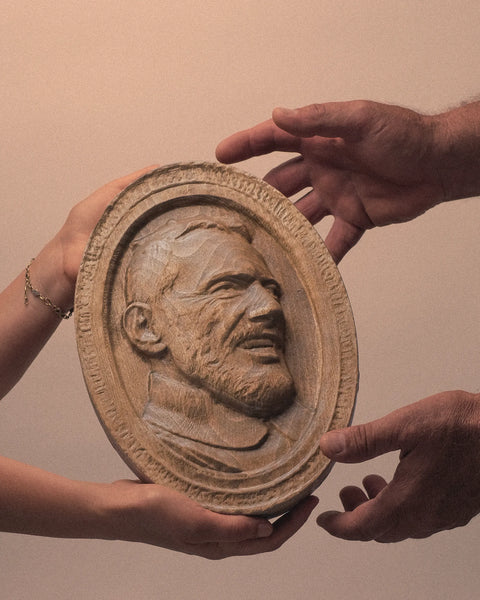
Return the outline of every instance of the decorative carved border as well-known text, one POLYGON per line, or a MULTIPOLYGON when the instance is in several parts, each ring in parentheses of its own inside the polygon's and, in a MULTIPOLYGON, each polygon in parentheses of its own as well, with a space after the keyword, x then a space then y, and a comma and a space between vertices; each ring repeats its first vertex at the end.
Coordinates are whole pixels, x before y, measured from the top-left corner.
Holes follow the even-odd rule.
POLYGON ((218 512, 273 515, 282 513, 316 488, 328 473, 331 464, 318 448, 318 439, 324 431, 347 426, 352 416, 358 382, 358 362, 355 330, 352 312, 341 276, 317 232, 286 198, 266 183, 234 168, 212 163, 183 163, 160 168, 142 177, 122 192, 107 209, 94 230, 84 256, 78 278, 75 302, 75 316, 78 350, 86 384, 96 412, 110 440, 122 457, 141 479, 174 487, 207 507, 218 512), (222 476, 212 485, 187 473, 183 475, 163 462, 145 426, 117 386, 118 379, 113 358, 109 350, 111 326, 105 316, 108 311, 109 295, 108 285, 118 268, 119 250, 130 230, 156 212, 159 206, 174 203, 177 197, 187 198, 190 193, 223 199, 227 206, 236 206, 282 246, 293 266, 311 307, 312 337, 319 336, 323 348, 319 349, 320 374, 329 380, 324 384, 330 387, 329 398, 313 399, 318 409, 294 457, 256 478, 250 487, 240 478, 222 476), (93 298, 98 296, 100 290, 104 296, 100 308, 94 308, 93 298))

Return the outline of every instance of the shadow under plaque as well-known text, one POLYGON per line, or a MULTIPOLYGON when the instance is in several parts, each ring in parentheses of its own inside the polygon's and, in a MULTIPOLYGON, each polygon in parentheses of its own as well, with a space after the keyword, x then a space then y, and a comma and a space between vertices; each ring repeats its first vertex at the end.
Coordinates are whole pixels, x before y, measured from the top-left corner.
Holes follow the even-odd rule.
POLYGON ((230 167, 209 163, 182 163, 160 168, 136 180, 108 207, 91 236, 78 276, 75 305, 77 343, 84 377, 95 410, 112 444, 140 479, 170 486, 215 512, 277 516, 313 491, 327 475, 330 463, 317 447, 321 433, 350 424, 357 389, 358 367, 355 328, 349 301, 338 270, 318 234, 287 198, 261 180, 230 167))

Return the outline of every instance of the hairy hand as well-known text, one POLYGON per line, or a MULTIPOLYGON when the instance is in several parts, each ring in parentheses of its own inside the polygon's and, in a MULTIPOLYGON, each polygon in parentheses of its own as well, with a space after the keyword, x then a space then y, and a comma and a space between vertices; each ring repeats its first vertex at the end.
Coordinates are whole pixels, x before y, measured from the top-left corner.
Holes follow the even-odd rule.
POLYGON ((217 146, 217 157, 221 162, 230 163, 275 151, 296 152, 298 156, 279 165, 265 176, 265 180, 288 197, 305 190, 305 194, 295 205, 313 224, 330 214, 335 219, 325 242, 337 263, 360 238, 366 229, 412 219, 443 200, 445 195, 434 163, 436 120, 404 108, 367 101, 353 101, 311 105, 296 110, 274 109, 272 119, 235 134, 224 140, 217 146))
POLYGON ((460 391, 440 393, 398 410, 376 421, 325 434, 320 443, 324 453, 337 462, 354 463, 364 461, 394 450, 400 450, 400 460, 392 480, 388 483, 378 475, 369 475, 363 481, 365 491, 356 486, 348 486, 339 493, 345 512, 329 511, 318 516, 317 523, 334 536, 349 540, 375 540, 379 542, 395 542, 408 538, 425 538, 437 532, 465 525, 480 512, 480 396, 460 391))

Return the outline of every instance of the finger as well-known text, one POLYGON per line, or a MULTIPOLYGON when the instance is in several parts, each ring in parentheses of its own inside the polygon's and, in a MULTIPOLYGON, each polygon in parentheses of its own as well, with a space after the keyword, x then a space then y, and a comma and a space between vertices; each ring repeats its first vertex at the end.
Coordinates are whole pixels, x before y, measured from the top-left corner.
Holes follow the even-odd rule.
POLYGON ((340 137, 353 141, 360 138, 365 128, 369 126, 373 117, 373 103, 358 101, 334 102, 319 104, 312 104, 298 109, 275 108, 272 114, 273 120, 276 125, 295 136, 306 137, 318 136, 331 137, 340 137))
POLYGON ((347 253, 361 238, 365 230, 336 217, 328 234, 324 242, 337 265, 347 253))
MULTIPOLYGON (((287 513, 276 520, 273 525, 274 531, 268 542, 283 543, 301 528, 308 518, 318 503, 318 498, 314 496, 309 496, 303 500, 287 513)), ((267 539, 261 541, 261 543, 267 544, 267 539)))
POLYGON ((219 161, 225 163, 231 163, 241 161, 256 156, 267 154, 273 151, 289 151, 294 152, 300 150, 301 140, 287 133, 275 125, 272 120, 268 120, 249 129, 235 133, 227 138, 220 142, 216 149, 216 156, 219 161))
POLYGON ((432 415, 437 415, 433 407, 438 406, 439 394, 424 399, 396 410, 376 420, 367 423, 325 433, 320 439, 320 448, 325 455, 339 462, 355 463, 365 461, 390 451, 401 450, 401 456, 406 457, 410 450, 416 446, 426 430, 427 425, 432 427, 432 415))
POLYGON ((315 224, 322 220, 326 216, 330 214, 328 210, 321 204, 320 198, 316 190, 312 190, 295 202, 295 207, 313 224, 315 224))
POLYGON ((314 496, 309 496, 303 500, 290 511, 275 521, 273 525, 273 531, 271 535, 262 539, 250 540, 242 542, 227 549, 230 555, 247 555, 259 553, 269 552, 277 549, 281 546, 299 530, 305 523, 318 503, 318 499, 314 496))
POLYGON ((288 197, 297 193, 310 185, 310 179, 308 169, 301 157, 296 157, 279 165, 270 171, 265 175, 264 180, 283 194, 288 197))
POLYGON ((188 540, 192 544, 219 543, 235 543, 253 539, 263 538, 271 536, 274 530, 273 526, 266 518, 253 517, 238 515, 228 515, 206 511, 203 514, 203 519, 197 523, 188 540))
POLYGON ((368 501, 368 497, 362 489, 356 486, 346 486, 340 491, 339 496, 345 511, 351 511, 364 502, 368 501))
POLYGON ((317 524, 324 529, 330 534, 341 539, 356 541, 367 541, 385 538, 395 528, 396 520, 394 511, 389 508, 386 504, 375 499, 359 504, 354 510, 345 512, 333 511, 328 511, 321 514, 317 517, 317 524))
POLYGON ((129 185, 139 178, 154 170, 156 168, 160 165, 150 165, 129 174, 121 177, 109 183, 104 186, 110 189, 114 192, 118 193, 125 189, 129 185))
POLYGON ((339 512, 337 511, 328 511, 318 515, 316 523, 331 535, 343 539, 353 541, 369 541, 375 538, 372 535, 362 530, 361 524, 357 518, 356 511, 339 512))
POLYGON ((379 475, 375 474, 372 474, 365 477, 362 482, 364 486, 369 498, 374 498, 388 485, 385 479, 379 475))
POLYGON ((115 183, 118 183, 119 186, 124 186, 128 185, 140 177, 146 174, 159 167, 159 165, 155 164, 154 165, 150 165, 142 168, 119 178, 115 180, 115 183))
POLYGON ((320 439, 320 445, 322 452, 335 461, 351 463, 361 462, 391 451, 400 449, 403 443, 404 429, 410 418, 410 413, 404 409, 399 409, 381 418, 371 422, 325 433, 320 439))

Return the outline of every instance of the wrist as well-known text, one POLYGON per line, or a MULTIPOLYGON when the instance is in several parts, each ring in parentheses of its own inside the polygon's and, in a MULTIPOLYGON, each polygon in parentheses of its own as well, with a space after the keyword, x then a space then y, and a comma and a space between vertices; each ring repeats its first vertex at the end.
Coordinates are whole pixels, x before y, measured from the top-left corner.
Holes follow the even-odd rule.
POLYGON ((96 536, 104 539, 130 541, 140 541, 142 537, 141 533, 144 521, 141 516, 145 493, 145 484, 138 482, 124 480, 104 485, 101 490, 98 506, 98 514, 101 515, 100 524, 101 529, 96 536))
POLYGON ((433 165, 444 191, 444 200, 452 200, 480 195, 480 102, 475 102, 441 114, 430 117, 434 134, 434 149, 433 165))
POLYGON ((64 537, 92 539, 115 540, 125 539, 123 532, 126 522, 125 513, 122 507, 123 501, 114 490, 114 484, 83 482, 72 482, 73 487, 77 488, 76 492, 72 493, 71 514, 70 518, 71 524, 65 526, 66 535, 59 536, 64 537))
MULTIPOLYGON (((44 299, 40 298, 35 299, 35 303, 43 303, 45 310, 50 310, 58 313, 57 308, 64 314, 73 306, 75 287, 75 283, 68 278, 65 272, 61 250, 55 239, 46 245, 30 265, 26 275, 26 279, 34 289, 38 291, 44 299)), ((27 286, 27 299, 30 304, 32 296, 38 296, 27 286)))

